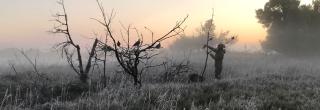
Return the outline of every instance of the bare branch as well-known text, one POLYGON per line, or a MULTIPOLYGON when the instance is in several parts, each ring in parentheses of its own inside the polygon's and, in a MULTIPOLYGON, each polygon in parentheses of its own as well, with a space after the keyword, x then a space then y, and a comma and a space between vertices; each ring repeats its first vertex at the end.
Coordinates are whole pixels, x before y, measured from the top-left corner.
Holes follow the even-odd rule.
POLYGON ((16 69, 14 64, 9 63, 9 65, 16 75, 19 74, 16 69))
POLYGON ((114 13, 113 9, 109 17, 107 17, 104 9, 101 2, 97 0, 97 3, 99 7, 99 9, 101 13, 102 20, 94 19, 92 19, 96 21, 104 27, 106 32, 106 37, 110 37, 112 41, 111 40, 111 45, 113 45, 113 47, 111 47, 106 43, 103 45, 101 41, 100 41, 102 49, 100 50, 106 50, 114 52, 116 58, 119 64, 125 72, 126 73, 130 75, 134 78, 135 85, 137 84, 141 84, 141 75, 146 68, 153 67, 144 62, 149 60, 153 57, 159 55, 156 53, 157 54, 152 54, 153 51, 161 48, 161 42, 172 37, 178 36, 184 32, 184 29, 182 28, 181 27, 188 17, 188 16, 183 19, 182 21, 178 21, 176 25, 167 33, 158 39, 157 38, 154 42, 153 36, 154 38, 154 33, 148 28, 145 27, 145 29, 150 31, 152 35, 152 40, 151 44, 144 44, 144 42, 143 35, 139 33, 138 29, 136 28, 131 28, 131 24, 127 27, 120 23, 126 35, 121 31, 121 36, 123 40, 127 45, 125 46, 115 39, 115 37, 111 30, 111 24, 114 17, 114 13), (130 43, 131 33, 131 29, 135 30, 135 31, 137 35, 138 39, 132 46, 130 43), (140 63, 145 64, 142 69, 139 67, 140 63), (128 37, 126 38, 128 39, 124 40, 124 36, 128 37))
POLYGON ((37 75, 39 77, 44 79, 49 80, 49 78, 45 77, 43 73, 42 75, 38 70, 37 65, 37 58, 34 59, 34 63, 31 59, 24 51, 20 50, 20 52, 25 58, 28 62, 30 65, 31 63, 31 67, 32 66, 34 71, 37 75))
POLYGON ((156 40, 152 44, 145 48, 140 51, 146 51, 146 50, 154 47, 157 42, 160 42, 164 40, 172 37, 177 35, 179 34, 175 34, 170 36, 170 34, 171 34, 177 30, 178 29, 180 29, 181 25, 187 20, 188 16, 187 16, 181 21, 177 22, 177 23, 168 33, 156 40))
POLYGON ((154 43, 154 32, 150 29, 147 27, 144 28, 149 31, 151 33, 152 41, 151 43, 154 43))

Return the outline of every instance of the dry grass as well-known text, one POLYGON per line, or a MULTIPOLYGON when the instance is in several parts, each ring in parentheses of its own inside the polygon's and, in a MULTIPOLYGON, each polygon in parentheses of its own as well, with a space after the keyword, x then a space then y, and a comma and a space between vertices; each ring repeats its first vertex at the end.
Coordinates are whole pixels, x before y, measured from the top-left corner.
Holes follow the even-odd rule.
MULTIPOLYGON (((313 59, 300 59, 286 58, 279 56, 267 56, 254 54, 235 53, 226 56, 225 64, 223 74, 223 79, 219 81, 215 80, 212 72, 214 68, 209 68, 206 77, 206 81, 202 83, 187 83, 185 78, 190 73, 184 73, 178 76, 179 80, 162 82, 161 76, 164 72, 161 67, 149 71, 145 76, 143 80, 143 88, 138 88, 134 87, 130 78, 121 73, 110 70, 108 77, 108 84, 106 88, 102 88, 99 82, 99 73, 92 74, 92 78, 89 85, 82 85, 77 82, 74 74, 65 71, 71 71, 60 67, 51 67, 51 69, 45 69, 48 76, 54 79, 50 81, 38 79, 32 72, 26 71, 20 74, 5 74, 1 75, 0 89, 1 109, 6 110, 108 110, 208 110, 280 110, 313 110, 320 109, 320 81, 318 73, 320 69, 318 66, 320 62, 313 59), (83 93, 78 91, 88 91, 83 93)), ((190 58, 191 66, 196 71, 201 70, 201 56, 190 58)), ((212 64, 208 65, 213 67, 212 64)))

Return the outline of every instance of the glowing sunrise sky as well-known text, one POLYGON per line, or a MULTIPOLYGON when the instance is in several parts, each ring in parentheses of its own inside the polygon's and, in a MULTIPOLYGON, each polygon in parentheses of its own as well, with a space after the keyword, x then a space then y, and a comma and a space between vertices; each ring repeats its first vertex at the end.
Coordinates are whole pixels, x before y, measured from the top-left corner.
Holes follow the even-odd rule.
MULTIPOLYGON (((193 35, 197 27, 206 20, 210 18, 212 12, 212 8, 214 8, 215 12, 214 20, 217 28, 216 31, 218 32, 222 30, 230 30, 231 34, 235 34, 239 36, 239 45, 247 44, 253 46, 259 47, 259 41, 264 39, 266 33, 255 17, 255 10, 263 7, 268 0, 102 0, 105 9, 109 12, 114 9, 116 13, 116 17, 114 21, 114 31, 118 31, 120 21, 125 25, 131 24, 143 32, 145 25, 154 31, 158 37, 168 30, 174 25, 176 21, 181 19, 189 14, 189 18, 185 24, 187 27, 186 34, 193 35)), ((51 29, 54 23, 48 20, 52 19, 51 15, 59 11, 60 7, 56 4, 56 0, 0 0, 0 49, 5 48, 38 48, 42 49, 49 48, 54 44, 61 40, 60 36, 49 34, 47 31, 51 29)), ((69 15, 72 34, 80 40, 82 45, 87 45, 92 42, 84 42, 96 32, 99 33, 102 28, 95 22, 89 18, 99 18, 99 12, 95 0, 65 0, 65 4, 69 15)), ((313 2, 311 0, 302 0, 303 5, 304 4, 313 2)))

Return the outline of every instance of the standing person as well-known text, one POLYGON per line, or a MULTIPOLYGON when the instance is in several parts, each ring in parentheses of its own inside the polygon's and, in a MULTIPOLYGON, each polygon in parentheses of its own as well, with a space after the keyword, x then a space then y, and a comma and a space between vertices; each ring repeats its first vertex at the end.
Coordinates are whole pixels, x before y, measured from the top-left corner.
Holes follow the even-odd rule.
POLYGON ((212 47, 207 45, 204 45, 204 49, 206 47, 208 48, 216 54, 212 54, 211 52, 207 53, 214 59, 215 63, 215 76, 217 79, 221 79, 222 66, 223 62, 224 55, 226 51, 225 50, 225 45, 221 43, 217 46, 217 48, 212 47))

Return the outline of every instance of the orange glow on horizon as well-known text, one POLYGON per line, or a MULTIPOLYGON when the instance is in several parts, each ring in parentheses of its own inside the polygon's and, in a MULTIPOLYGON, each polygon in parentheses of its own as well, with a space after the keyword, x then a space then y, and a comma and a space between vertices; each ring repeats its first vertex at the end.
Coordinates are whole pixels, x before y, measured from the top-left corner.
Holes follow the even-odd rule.
MULTIPOLYGON (((143 27, 147 26, 156 33, 156 37, 159 37, 169 30, 177 21, 189 14, 189 18, 185 24, 187 27, 186 34, 191 35, 195 33, 197 28, 203 23, 210 18, 212 7, 215 11, 214 21, 216 26, 216 32, 220 32, 222 30, 229 30, 232 35, 239 35, 239 44, 254 44, 259 47, 259 41, 263 40, 266 35, 265 29, 258 23, 255 17, 255 10, 263 7, 268 0, 203 0, 199 1, 189 0, 184 0, 183 2, 176 0, 175 1, 169 0, 142 0, 138 1, 126 0, 117 1, 113 0, 103 0, 103 4, 108 12, 113 9, 116 11, 116 17, 113 23, 114 31, 120 31, 121 27, 119 25, 120 20, 125 26, 131 24, 141 31, 145 31, 143 27)), ((51 14, 53 14, 61 8, 54 1, 36 1, 4 0, 0 5, 0 13, 2 13, 2 17, 0 20, 0 44, 16 41, 14 44, 22 44, 16 47, 24 45, 32 44, 36 38, 34 37, 39 37, 38 40, 42 42, 54 42, 55 38, 46 32, 53 27, 53 22, 50 22, 51 14), (42 41, 42 37, 49 37, 45 39, 52 39, 49 41, 42 41)), ((100 14, 95 0, 66 0, 66 7, 70 18, 71 30, 73 34, 80 39, 83 39, 84 45, 89 42, 85 41, 86 37, 93 36, 93 33, 98 32, 102 30, 98 23, 97 23, 89 18, 99 18, 100 14)), ((302 4, 308 4, 312 2, 312 0, 302 0, 302 4)), ((48 45, 49 48, 52 45, 48 45)))

